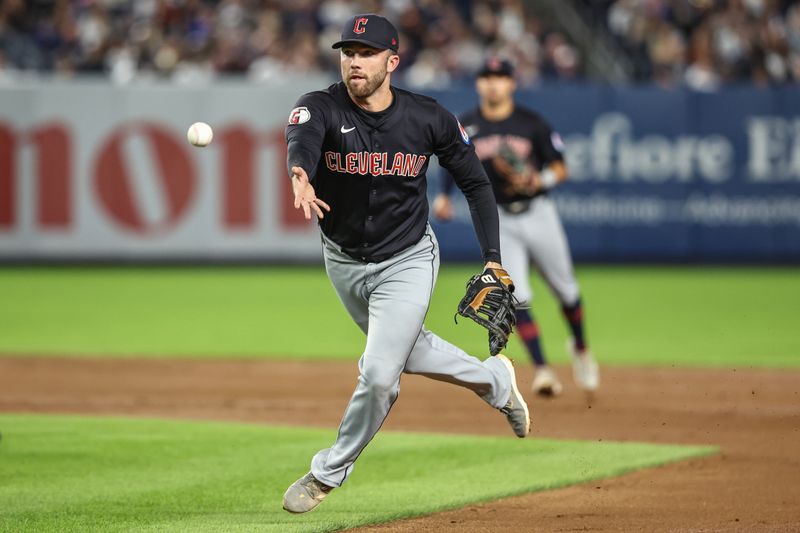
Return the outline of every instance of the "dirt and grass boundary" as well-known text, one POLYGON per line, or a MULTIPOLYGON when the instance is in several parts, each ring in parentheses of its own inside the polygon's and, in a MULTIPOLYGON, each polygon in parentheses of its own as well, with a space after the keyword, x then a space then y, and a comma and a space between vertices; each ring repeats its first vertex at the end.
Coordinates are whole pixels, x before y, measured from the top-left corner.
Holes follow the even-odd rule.
MULTIPOLYGON (((665 531, 793 531, 800 525, 800 485, 796 478, 800 464, 800 371, 759 369, 605 368, 601 392, 591 403, 573 387, 568 387, 564 396, 552 401, 531 398, 535 437, 633 441, 717 445, 721 454, 633 473, 613 479, 500 500, 415 519, 365 528, 361 531, 629 531, 638 530, 665 531)), ((351 362, 289 362, 254 360, 171 360, 39 358, 0 357, 0 411, 132 415, 336 427, 358 372, 351 362)), ((505 421, 468 392, 413 375, 402 380, 400 397, 383 429, 505 435, 509 431, 505 421)), ((524 365, 517 371, 521 385, 530 381, 530 370, 524 365)), ((557 367, 560 376, 569 384, 569 368, 557 367)))

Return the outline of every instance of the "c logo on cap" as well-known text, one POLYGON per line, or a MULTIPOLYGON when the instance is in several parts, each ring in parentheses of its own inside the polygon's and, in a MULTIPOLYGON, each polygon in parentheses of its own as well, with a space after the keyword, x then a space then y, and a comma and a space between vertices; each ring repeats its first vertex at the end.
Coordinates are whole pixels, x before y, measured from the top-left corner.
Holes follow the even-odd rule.
POLYGON ((353 32, 357 34, 361 34, 365 32, 365 26, 368 22, 368 18, 363 17, 356 20, 353 30, 353 32))

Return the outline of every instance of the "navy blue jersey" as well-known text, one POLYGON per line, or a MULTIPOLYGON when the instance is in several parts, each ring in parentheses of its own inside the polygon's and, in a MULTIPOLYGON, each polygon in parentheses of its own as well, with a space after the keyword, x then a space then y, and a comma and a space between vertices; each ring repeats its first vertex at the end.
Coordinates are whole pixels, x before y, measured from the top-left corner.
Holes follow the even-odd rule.
POLYGON ((322 90, 302 95, 290 115, 286 131, 288 150, 287 165, 302 167, 308 174, 317 196, 332 207, 320 222, 321 231, 349 255, 364 262, 382 261, 418 242, 424 234, 428 218, 426 171, 432 155, 437 155, 440 164, 450 172, 469 202, 477 235, 486 261, 500 261, 497 213, 491 185, 467 135, 454 116, 431 98, 392 87, 393 102, 387 110, 372 114, 357 106, 349 97, 344 83, 340 82, 322 90))
MULTIPOLYGON (((477 154, 492 184, 495 196, 499 204, 506 204, 527 199, 547 192, 542 190, 530 195, 510 191, 506 178, 496 170, 493 161, 495 157, 515 158, 530 165, 538 171, 554 162, 563 160, 563 144, 560 137, 540 115, 529 109, 516 105, 510 116, 500 121, 489 121, 482 116, 479 108, 465 114, 459 119, 471 137, 477 154)), ((443 181, 443 190, 449 193, 453 182, 445 177, 443 181)))

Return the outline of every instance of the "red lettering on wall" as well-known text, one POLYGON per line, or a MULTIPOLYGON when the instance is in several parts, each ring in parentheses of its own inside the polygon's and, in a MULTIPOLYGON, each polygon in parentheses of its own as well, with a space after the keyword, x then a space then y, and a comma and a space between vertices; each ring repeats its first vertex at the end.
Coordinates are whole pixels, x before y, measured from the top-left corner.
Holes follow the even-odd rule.
POLYGON ((256 159, 258 147, 258 138, 246 125, 233 125, 222 131, 218 137, 222 145, 222 172, 223 182, 222 199, 223 224, 230 229, 250 229, 254 227, 256 216, 256 159))
POLYGON ((285 229, 297 229, 308 230, 312 227, 313 221, 313 214, 311 222, 305 219, 302 209, 294 209, 294 196, 291 181, 287 175, 286 160, 287 162, 287 147, 284 135, 284 129, 281 127, 267 134, 266 138, 268 143, 272 145, 276 148, 276 160, 275 174, 278 180, 280 193, 278 198, 281 226, 285 229))
POLYGON ((39 192, 37 200, 38 214, 38 221, 41 226, 53 228, 67 228, 71 222, 72 192, 71 173, 72 164, 71 157, 72 151, 70 135, 63 125, 57 124, 35 130, 31 136, 36 148, 39 192))
POLYGON ((184 213, 194 192, 196 184, 194 167, 183 145, 178 142, 174 135, 159 126, 148 122, 118 127, 100 149, 95 161, 94 172, 94 184, 101 204, 108 214, 123 227, 136 233, 150 233, 163 230, 174 225, 184 213), (148 142, 153 165, 159 174, 150 178, 159 181, 167 211, 167 217, 163 224, 150 224, 145 221, 139 207, 134 200, 132 185, 134 179, 147 179, 148 177, 133 175, 124 150, 125 140, 134 135, 142 135, 148 142))
POLYGON ((0 124, 0 228, 9 227, 14 225, 16 214, 15 208, 16 190, 15 186, 16 168, 16 140, 12 130, 3 124, 0 124))
POLYGON ((36 161, 35 170, 36 174, 35 185, 37 221, 40 226, 49 229, 68 227, 71 222, 72 204, 72 163, 71 156, 72 148, 69 132, 63 124, 54 123, 39 127, 28 134, 16 132, 10 125, 0 125, 0 227, 12 227, 16 222, 17 207, 16 202, 18 171, 17 158, 21 140, 33 143, 36 161))
POLYGON ((118 132, 106 142, 101 149, 95 165, 94 179, 97 192, 102 204, 112 217, 130 229, 138 231, 144 231, 144 225, 134 205, 126 161, 124 161, 121 146, 124 133, 118 132))

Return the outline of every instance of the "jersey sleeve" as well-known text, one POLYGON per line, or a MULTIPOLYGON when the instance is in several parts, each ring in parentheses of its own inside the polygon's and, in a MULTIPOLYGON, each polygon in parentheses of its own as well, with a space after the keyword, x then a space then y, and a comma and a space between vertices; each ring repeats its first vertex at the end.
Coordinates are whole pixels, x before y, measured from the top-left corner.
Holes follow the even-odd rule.
POLYGON ((485 261, 501 262, 499 235, 499 224, 496 203, 491 184, 466 132, 454 115, 437 104, 434 141, 434 152, 438 158, 440 165, 451 175, 454 182, 464 194, 469 205, 473 224, 485 261))
POLYGON ((453 190, 455 183, 453 176, 448 171, 442 170, 440 173, 439 183, 440 193, 445 195, 450 196, 453 190))
MULTIPOLYGON (((445 195, 450 196, 452 193, 455 186, 455 181, 452 174, 448 171, 443 170, 440 174, 440 178, 439 182, 440 192, 445 195)), ((463 119, 462 117, 458 119, 458 126, 463 119)), ((466 130, 465 133, 466 136, 466 130)))
POLYGON ((327 128, 329 108, 320 96, 311 93, 302 96, 290 113, 285 131, 285 136, 287 144, 287 169, 291 176, 291 167, 296 166, 302 167, 311 179, 315 176, 327 128))
POLYGON ((563 161, 563 152, 564 146, 560 136, 557 132, 553 131, 550 125, 541 118, 534 132, 532 141, 535 148, 537 161, 540 163, 542 168, 556 161, 563 161))

